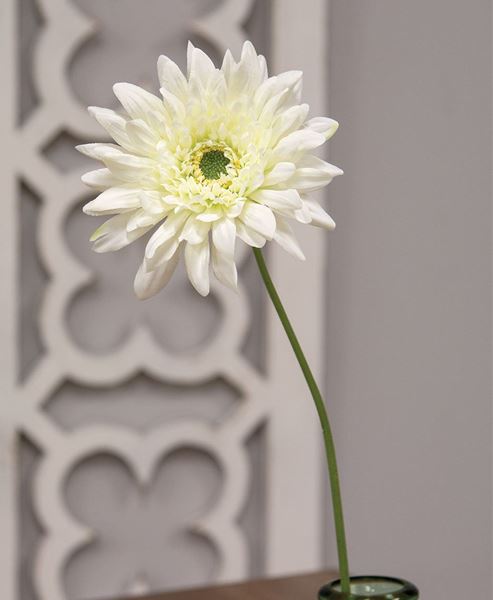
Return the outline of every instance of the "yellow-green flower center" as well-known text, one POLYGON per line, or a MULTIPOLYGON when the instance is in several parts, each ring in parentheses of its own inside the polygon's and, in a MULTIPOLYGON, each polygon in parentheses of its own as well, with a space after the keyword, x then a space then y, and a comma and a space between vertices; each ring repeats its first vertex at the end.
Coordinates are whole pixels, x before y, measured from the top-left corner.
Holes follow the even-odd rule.
POLYGON ((195 145, 185 158, 183 162, 184 174, 192 177, 197 183, 207 186, 220 186, 224 188, 229 188, 233 180, 238 176, 240 165, 238 158, 233 150, 224 143, 209 140, 204 142, 200 142, 195 145))
POLYGON ((227 175, 227 170, 226 168, 230 161, 221 150, 215 149, 204 152, 199 163, 199 167, 204 177, 209 180, 215 180, 220 178, 222 174, 227 175))

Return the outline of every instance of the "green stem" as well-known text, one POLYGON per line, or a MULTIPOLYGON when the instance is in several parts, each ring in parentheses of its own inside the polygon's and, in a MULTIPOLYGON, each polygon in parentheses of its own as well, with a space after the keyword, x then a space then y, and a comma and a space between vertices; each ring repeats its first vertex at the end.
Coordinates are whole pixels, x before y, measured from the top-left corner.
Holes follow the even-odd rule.
POLYGON ((341 585, 342 592, 347 594, 350 590, 350 584, 345 531, 342 502, 334 442, 327 413, 321 393, 299 342, 268 271, 261 249, 253 248, 258 267, 267 291, 274 306, 300 366, 314 401, 322 429, 331 490, 334 523, 335 527, 341 585))

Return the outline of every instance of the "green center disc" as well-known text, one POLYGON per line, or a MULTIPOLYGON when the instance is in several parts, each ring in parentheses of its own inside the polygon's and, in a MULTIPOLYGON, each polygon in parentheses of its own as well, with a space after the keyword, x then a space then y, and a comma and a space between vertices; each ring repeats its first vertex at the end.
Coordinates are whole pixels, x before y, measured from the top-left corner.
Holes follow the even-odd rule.
POLYGON ((199 164, 200 169, 205 178, 210 180, 219 179, 223 174, 227 174, 226 166, 230 163, 230 161, 221 150, 211 150, 204 153, 199 164))

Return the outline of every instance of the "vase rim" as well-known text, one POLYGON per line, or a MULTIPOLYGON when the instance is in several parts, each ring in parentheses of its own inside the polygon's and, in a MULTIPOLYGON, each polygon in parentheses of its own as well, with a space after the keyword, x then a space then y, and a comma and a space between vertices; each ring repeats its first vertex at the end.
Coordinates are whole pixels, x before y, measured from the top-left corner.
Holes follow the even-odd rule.
POLYGON ((384 600, 392 597, 391 594, 399 594, 399 598, 403 600, 407 598, 412 599, 418 598, 418 589, 410 582, 404 579, 392 576, 372 575, 361 575, 357 576, 353 576, 349 579, 351 584, 378 582, 396 583, 395 589, 386 591, 381 593, 371 594, 369 596, 367 592, 360 593, 351 591, 349 595, 340 591, 340 579, 335 580, 322 587, 319 594, 320 599, 325 598, 329 592, 331 600, 348 600, 361 598, 361 599, 384 600))

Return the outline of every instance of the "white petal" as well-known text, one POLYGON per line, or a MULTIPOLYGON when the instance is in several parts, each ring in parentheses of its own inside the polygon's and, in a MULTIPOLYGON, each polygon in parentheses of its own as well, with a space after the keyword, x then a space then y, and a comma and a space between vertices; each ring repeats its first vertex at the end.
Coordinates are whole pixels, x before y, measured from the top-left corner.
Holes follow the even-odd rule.
POLYGON ((124 213, 111 218, 107 221, 96 230, 91 237, 90 241, 94 242, 93 246, 93 250, 99 253, 114 251, 121 249, 145 234, 152 226, 146 227, 129 232, 127 230, 127 225, 133 214, 134 213, 124 213))
POLYGON ((245 199, 242 198, 238 198, 236 204, 227 209, 224 214, 228 219, 236 219, 241 213, 243 209, 245 203, 245 199))
POLYGON ((305 200, 304 204, 309 209, 312 219, 310 224, 317 226, 322 227, 330 231, 335 229, 336 225, 333 219, 328 214, 317 202, 310 200, 305 200))
POLYGON ((286 162, 277 163, 265 177, 263 183, 263 187, 268 187, 282 183, 289 179, 295 172, 296 168, 294 163, 286 162))
POLYGON ((162 102, 159 98, 138 86, 127 83, 118 83, 113 86, 113 90, 116 96, 128 114, 134 119, 141 119, 146 121, 148 113, 153 111, 162 113, 164 110, 162 102))
POLYGON ((273 154, 277 160, 289 160, 297 157, 304 153, 320 146, 325 143, 325 138, 322 134, 306 129, 295 131, 282 138, 274 149, 273 154))
POLYGON ((256 91, 253 100, 254 107, 259 115, 266 103, 271 97, 286 89, 290 90, 290 96, 286 100, 286 104, 289 104, 289 102, 294 95, 298 96, 298 92, 297 89, 302 79, 302 71, 288 71, 268 79, 263 82, 256 91))
POLYGON ((266 242, 266 238, 261 235, 257 232, 239 221, 236 221, 236 232, 238 237, 244 242, 248 245, 252 247, 262 248, 266 242))
POLYGON ((137 183, 142 186, 149 185, 155 185, 156 164, 153 160, 140 156, 124 152, 122 148, 113 144, 95 143, 76 146, 76 149, 82 153, 94 159, 102 161, 111 172, 112 175, 123 183, 137 183))
POLYGON ((296 130, 304 123, 309 110, 309 104, 302 104, 300 105, 295 105, 280 113, 275 120, 272 127, 272 142, 276 143, 279 139, 296 130))
POLYGON ((305 257, 296 239, 288 222, 283 217, 276 216, 276 220, 277 224, 274 239, 281 247, 294 256, 301 260, 305 260, 305 257))
POLYGON ((140 119, 127 122, 125 129, 131 147, 139 154, 146 156, 154 154, 156 152, 156 148, 160 140, 159 136, 153 131, 145 121, 140 119))
POLYGON ((211 223, 216 221, 220 219, 223 213, 224 212, 220 209, 211 209, 206 212, 201 213, 196 216, 196 219, 205 223, 211 223))
POLYGON ((237 64, 234 59, 233 55, 228 48, 225 53, 221 67, 221 70, 224 74, 227 82, 229 82, 231 75, 233 70, 237 64))
POLYGON ((321 170, 326 172, 330 174, 334 177, 343 174, 343 172, 340 168, 325 161, 314 155, 307 154, 300 159, 297 164, 297 168, 311 168, 321 170))
POLYGON ((214 75, 216 71, 216 69, 211 59, 201 50, 194 47, 189 41, 188 64, 188 78, 190 84, 197 84, 202 88, 206 88, 214 75))
POLYGON ((171 259, 177 250, 180 246, 180 243, 177 237, 172 237, 161 244, 154 254, 152 258, 145 258, 146 270, 150 271, 154 270, 158 268, 171 259))
MULTIPOLYGON (((151 130, 156 132, 161 138, 165 137, 167 132, 167 124, 168 124, 166 112, 164 109, 159 111, 149 111, 147 114, 146 122, 149 126, 151 130)), ((164 108, 164 102, 163 105, 164 108)))
POLYGON ((224 74, 228 89, 231 98, 235 98, 240 94, 253 94, 257 88, 264 79, 264 74, 263 65, 256 53, 255 49, 250 41, 246 41, 243 46, 240 62, 236 64, 230 52, 226 52, 221 70, 224 74))
POLYGON ((298 192, 294 189, 282 190, 260 189, 255 192, 251 195, 252 199, 270 208, 275 211, 285 211, 291 213, 296 210, 302 208, 302 201, 298 192))
POLYGON ((266 60, 264 56, 259 54, 257 58, 258 62, 260 71, 260 80, 261 82, 265 81, 268 77, 268 70, 266 60))
POLYGON ((207 237, 211 227, 210 223, 197 220, 195 215, 191 215, 186 222, 180 235, 179 239, 187 242, 193 245, 202 243, 207 237))
POLYGON ((313 131, 320 133, 325 136, 326 140, 330 139, 336 132, 339 126, 338 122, 330 118, 324 117, 316 117, 311 119, 307 122, 305 126, 313 131))
POLYGON ((145 252, 145 256, 147 259, 151 259, 159 248, 162 245, 169 240, 178 236, 181 231, 184 224, 189 215, 188 211, 180 211, 182 212, 170 214, 165 221, 152 235, 147 244, 145 252))
POLYGON ((303 71, 288 71, 278 75, 281 84, 289 88, 290 92, 290 96, 287 100, 287 104, 299 104, 300 102, 303 82, 303 71))
POLYGON ((219 281, 225 285, 235 290, 237 289, 237 271, 234 259, 234 256, 230 256, 219 251, 213 246, 212 249, 212 263, 214 274, 219 281))
POLYGON ((250 40, 246 40, 243 44, 240 61, 240 64, 248 65, 247 66, 249 70, 255 70, 261 65, 259 65, 257 53, 254 46, 250 40))
POLYGON ((209 292, 209 268, 210 254, 209 241, 205 240, 203 243, 194 245, 190 244, 186 244, 185 251, 185 262, 188 276, 194 288, 203 296, 207 296, 209 292))
POLYGON ((271 240, 275 232, 275 218, 270 208, 254 202, 246 202, 239 219, 248 227, 259 233, 262 237, 271 240))
POLYGON ((171 122, 182 121, 186 118, 186 111, 185 106, 181 100, 176 96, 165 88, 161 88, 160 91, 163 97, 163 105, 166 111, 171 122))
POLYGON ((81 179, 84 184, 90 187, 94 188, 98 190, 103 190, 109 187, 118 186, 120 182, 117 178, 115 178, 107 168, 104 168, 91 171, 82 175, 81 179))
POLYGON ((128 120, 126 119, 114 111, 109 109, 92 106, 88 107, 88 111, 119 145, 131 150, 134 149, 129 139, 125 128, 128 120))
POLYGON ((301 168, 296 171, 292 178, 288 181, 288 185, 293 187, 306 193, 318 190, 329 184, 332 180, 333 176, 325 172, 313 169, 305 168, 301 168))
POLYGON ((294 218, 301 223, 308 224, 312 222, 312 215, 310 211, 306 201, 302 201, 302 207, 294 212, 294 218))
POLYGON ((103 161, 107 158, 121 155, 123 152, 122 148, 114 144, 104 143, 90 143, 86 144, 78 145, 74 148, 82 154, 96 160, 103 161))
POLYGON ((127 224, 127 232, 131 232, 135 230, 154 225, 162 219, 164 215, 158 215, 150 213, 141 208, 135 211, 130 219, 127 224))
POLYGON ((195 47, 191 41, 189 39, 187 46, 187 79, 189 79, 192 62, 192 56, 195 49, 195 47))
POLYGON ((259 160, 259 163, 246 167, 242 170, 242 174, 248 174, 249 185, 245 191, 245 196, 262 186, 264 181, 265 173, 263 166, 259 160))
POLYGON ((121 153, 104 157, 103 160, 105 164, 115 176, 129 182, 143 183, 151 181, 155 172, 156 164, 153 160, 143 157, 131 154, 121 153))
POLYGON ((284 89, 280 84, 277 76, 273 76, 264 81, 259 87, 256 91, 253 100, 253 104, 256 110, 257 114, 260 114, 269 98, 278 93, 284 89))
POLYGON ((174 272, 179 259, 180 252, 176 252, 171 259, 154 270, 148 271, 144 260, 137 273, 134 282, 134 289, 138 298, 142 300, 149 298, 157 293, 167 284, 174 272))
POLYGON ((282 106, 288 94, 289 90, 285 89, 279 93, 269 99, 265 104, 258 118, 259 122, 265 127, 270 127, 281 106, 282 106))
POLYGON ((234 256, 235 243, 236 237, 236 227, 234 221, 225 218, 213 224, 212 237, 213 244, 217 251, 230 257, 234 256))
POLYGON ((163 198, 160 192, 148 190, 143 190, 140 195, 141 205, 144 210, 150 214, 156 215, 160 215, 170 210, 170 206, 167 204, 167 200, 169 200, 169 195, 163 198))
POLYGON ((141 204, 140 197, 141 190, 123 187, 111 187, 103 192, 93 200, 86 204, 82 209, 85 214, 96 216, 101 215, 118 214, 140 208, 141 204))
POLYGON ((182 100, 186 98, 188 91, 188 83, 180 68, 172 60, 162 54, 158 60, 158 74, 160 86, 171 93, 178 98, 182 100))
POLYGON ((298 168, 286 184, 302 191, 306 193, 320 189, 332 181, 333 177, 343 174, 343 171, 337 167, 326 162, 314 156, 309 156, 298 163, 298 168))

